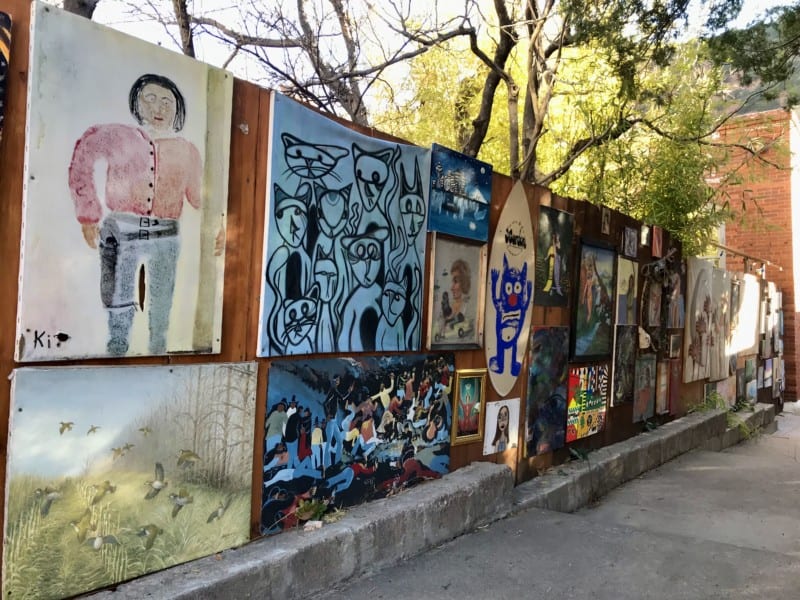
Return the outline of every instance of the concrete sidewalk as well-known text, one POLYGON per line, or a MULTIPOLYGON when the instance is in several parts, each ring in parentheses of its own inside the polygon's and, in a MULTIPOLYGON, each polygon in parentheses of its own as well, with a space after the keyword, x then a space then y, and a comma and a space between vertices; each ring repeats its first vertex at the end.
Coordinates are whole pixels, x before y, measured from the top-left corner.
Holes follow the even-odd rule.
POLYGON ((723 599, 785 599, 800 597, 800 416, 791 411, 777 417, 777 432, 758 436, 721 452, 694 450, 613 490, 598 503, 570 514, 531 508, 402 563, 314 598, 322 599, 372 600, 417 597, 432 599, 523 598, 624 600, 723 599))
MULTIPOLYGON (((590 454, 590 460, 570 462, 514 489, 510 469, 491 463, 474 463, 441 479, 423 484, 393 497, 349 509, 341 520, 309 533, 294 531, 256 541, 240 548, 152 574, 94 596, 99 600, 130 598, 290 598, 316 594, 333 586, 388 567, 391 571, 375 576, 377 582, 392 578, 398 569, 409 569, 409 578, 422 580, 416 569, 422 569, 436 552, 428 553, 399 566, 404 560, 477 529, 480 537, 498 531, 497 546, 492 553, 474 549, 475 563, 466 569, 480 576, 473 566, 494 564, 489 557, 504 555, 502 577, 516 578, 521 574, 512 565, 527 563, 525 544, 535 543, 537 560, 554 562, 552 590, 564 585, 571 554, 585 554, 587 540, 602 536, 607 524, 590 522, 585 516, 546 512, 539 509, 574 511, 645 472, 706 443, 721 447, 737 442, 743 433, 773 424, 774 409, 761 404, 755 412, 746 414, 750 426, 729 429, 724 411, 697 412, 649 432, 590 454), (502 554, 515 546, 502 541, 509 527, 532 520, 530 537, 516 552, 502 554), (547 558, 556 547, 564 553, 558 561, 558 554, 547 558)), ((629 539, 643 556, 647 556, 647 535, 628 532, 616 541, 612 531, 608 542, 614 547, 629 539)), ((435 586, 424 593, 431 597, 457 597, 482 588, 468 587, 457 594, 449 587, 438 596, 435 586)), ((331 597, 375 597, 375 585, 366 583, 362 591, 373 589, 373 594, 360 596, 357 589, 338 592, 331 597)), ((387 598, 408 596, 410 591, 401 585, 393 592, 380 586, 387 598)), ((616 555, 618 550, 599 549, 599 558, 616 555)), ((670 542, 677 551, 682 542, 677 538, 670 542)), ((469 535, 454 544, 471 544, 469 535)), ((654 561, 659 548, 651 548, 654 561)))

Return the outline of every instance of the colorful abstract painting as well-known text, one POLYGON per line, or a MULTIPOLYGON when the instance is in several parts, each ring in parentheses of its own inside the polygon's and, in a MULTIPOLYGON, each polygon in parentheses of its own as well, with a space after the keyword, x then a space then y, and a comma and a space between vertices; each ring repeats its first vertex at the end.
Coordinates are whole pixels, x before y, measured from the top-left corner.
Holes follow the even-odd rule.
POLYGON ((634 396, 635 374, 635 363, 638 345, 638 327, 634 325, 616 326, 613 368, 613 388, 611 398, 611 405, 616 406, 626 403, 633 402, 634 396))
POLYGON ((572 244, 574 225, 574 215, 546 206, 539 206, 538 251, 536 258, 536 271, 534 295, 534 304, 544 306, 567 306, 572 288, 572 244))
POLYGON ((280 356, 318 353, 419 350, 421 338, 421 315, 428 192, 424 177, 429 170, 429 150, 364 136, 278 93, 272 95, 269 170, 266 204, 258 356, 280 356))
POLYGON ((455 391, 452 395, 453 405, 452 410, 454 416, 451 431, 451 444, 457 445, 482 441, 484 428, 485 402, 485 395, 487 380, 487 369, 463 369, 456 372, 455 391))
POLYGON ((503 397, 509 394, 522 370, 522 364, 528 340, 532 312, 531 308, 535 262, 534 237, 528 202, 522 181, 518 181, 511 190, 499 218, 489 257, 488 291, 485 306, 485 351, 491 383, 498 394, 503 397))
POLYGON ((564 446, 567 411, 567 381, 569 330, 565 327, 534 327, 531 335, 530 344, 529 372, 527 396, 527 420, 526 435, 527 457, 554 451, 564 446))
POLYGON ((4 123, 5 103, 5 93, 10 57, 11 35, 11 17, 6 13, 0 11, 0 139, 2 139, 2 132, 4 123))
POLYGON ((687 287, 688 295, 684 337, 684 364, 683 375, 685 383, 707 378, 710 370, 711 350, 713 339, 711 328, 712 315, 713 311, 712 304, 712 265, 707 261, 690 256, 687 260, 687 287))
POLYGON ((250 534, 253 440, 256 382, 256 363, 173 366, 26 368, 14 371, 8 456, 3 581, 3 597, 60 598, 82 593, 246 543, 250 534))
POLYGON ((639 322, 637 316, 638 310, 638 263, 619 256, 617 260, 617 298, 616 325, 635 325, 639 322))
POLYGON ((307 508, 315 505, 320 513, 383 497, 425 479, 438 478, 448 472, 452 418, 451 396, 455 375, 453 355, 395 355, 383 357, 340 358, 272 362, 269 371, 263 474, 263 490, 260 525, 262 534, 276 534, 310 518, 307 508))
POLYGON ((515 398, 487 403, 486 408, 483 454, 490 455, 518 447, 520 398, 515 398))
POLYGON ((567 416, 566 439, 567 443, 598 433, 604 429, 609 386, 610 365, 604 364, 576 367, 569 368, 567 416))
POLYGON ((225 233, 233 77, 228 73, 174 52, 128 36, 43 3, 35 3, 33 15, 24 206, 16 353, 18 361, 220 352, 225 233))
POLYGON ((614 296, 615 290, 614 279, 616 253, 611 249, 585 243, 581 247, 576 303, 573 313, 573 325, 572 332, 573 338, 572 355, 575 360, 587 360, 611 357, 613 334, 613 322, 615 310, 614 296))
POLYGON ((483 325, 487 260, 487 244, 478 245, 437 236, 434 238, 431 262, 432 266, 430 292, 430 302, 428 336, 428 345, 430 349, 478 348, 482 346, 484 332, 483 325))
POLYGON ((491 200, 492 172, 492 165, 433 143, 431 152, 430 169, 430 216, 428 222, 428 230, 484 242, 488 240, 489 222, 489 204, 491 200))
POLYGON ((656 376, 656 356, 652 354, 638 356, 636 363, 636 381, 634 394, 633 423, 653 418, 655 410, 656 376))

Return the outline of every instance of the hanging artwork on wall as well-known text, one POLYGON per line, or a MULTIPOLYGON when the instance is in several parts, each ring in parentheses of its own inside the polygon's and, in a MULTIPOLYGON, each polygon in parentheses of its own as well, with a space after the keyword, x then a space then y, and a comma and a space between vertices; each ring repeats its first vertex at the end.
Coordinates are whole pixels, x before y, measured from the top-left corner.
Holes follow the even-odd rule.
POLYGON ((452 395, 455 375, 453 355, 394 355, 384 357, 336 358, 273 362, 269 368, 263 473, 263 490, 260 526, 263 535, 279 533, 311 517, 297 510, 308 501, 315 501, 322 510, 345 507, 386 496, 426 479, 438 478, 448 472, 452 421, 452 395))
POLYGON ((615 253, 612 249, 585 242, 581 246, 578 282, 575 307, 572 312, 573 321, 572 334, 572 355, 575 360, 589 360, 609 358, 612 352, 615 284, 614 277, 615 253))
POLYGON ((668 358, 679 358, 682 344, 682 334, 670 334, 669 339, 668 358))
POLYGON ((660 327, 661 321, 662 286, 660 282, 647 278, 645 287, 647 294, 646 298, 647 306, 647 327, 660 327))
POLYGON ((422 148, 383 141, 357 133, 278 93, 272 95, 268 186, 266 202, 258 356, 279 356, 317 353, 418 350, 421 342, 421 315, 428 188, 423 177, 429 170, 429 152, 422 148))
POLYGON ((255 362, 207 365, 107 367, 22 368, 14 371, 8 456, 3 581, 3 597, 60 598, 80 594, 249 542, 252 486, 253 429, 257 372, 255 362))
POLYGON ((683 374, 685 383, 707 378, 709 373, 711 338, 710 324, 711 320, 712 292, 712 266, 709 262, 690 256, 687 260, 687 290, 688 294, 684 336, 684 365, 683 374))
POLYGON ((633 421, 634 423, 652 418, 655 410, 656 374, 656 356, 652 354, 638 356, 636 363, 636 386, 634 394, 633 421))
POLYGON ((663 229, 658 226, 653 226, 651 236, 652 234, 652 258, 659 258, 663 256, 663 229))
POLYGON ((601 206, 601 234, 605 235, 609 235, 611 231, 611 210, 605 206, 601 206))
POLYGON ((656 414, 664 414, 669 412, 668 395, 669 371, 669 363, 666 361, 659 361, 657 364, 656 387, 656 391, 655 410, 656 414))
POLYGON ((684 328, 684 315, 685 311, 684 300, 685 274, 685 264, 682 260, 676 267, 669 272, 667 282, 666 292, 667 296, 666 307, 667 313, 666 326, 671 329, 684 328))
POLYGON ((739 404, 743 404, 747 398, 745 376, 745 368, 741 368, 736 370, 736 402, 739 404))
POLYGON ((622 244, 622 254, 627 257, 632 259, 636 259, 638 254, 639 237, 637 229, 630 227, 625 227, 623 231, 622 244))
POLYGON ((595 434, 603 430, 605 422, 607 400, 609 391, 609 380, 610 368, 608 363, 603 364, 569 368, 566 443, 595 434))
POLYGON ((8 71, 10 58, 11 32, 11 17, 6 13, 0 11, 0 139, 2 139, 2 132, 4 123, 6 79, 8 71))
MULTIPOLYGON (((679 359, 673 359, 669 361, 669 413, 674 414, 680 412, 680 393, 682 378, 682 361, 679 359)), ((734 382, 734 392, 735 390, 735 380, 734 382)))
POLYGON ((452 414, 454 415, 451 436, 451 444, 457 445, 482 441, 483 437, 484 427, 486 376, 486 369, 464 369, 456 372, 455 391, 453 395, 453 403, 452 414))
POLYGON ((709 365, 708 376, 710 380, 716 381, 727 377, 729 373, 729 360, 727 354, 728 346, 726 342, 729 334, 730 302, 730 295, 731 281, 727 271, 715 267, 712 271, 712 285, 711 308, 709 326, 711 341, 709 349, 709 365))
POLYGON ((486 412, 483 454, 488 455, 506 451, 517 447, 520 403, 520 398, 504 400, 486 403, 486 412))
POLYGON ((611 398, 611 405, 616 406, 633 401, 635 378, 635 363, 638 345, 638 327, 634 325, 616 326, 613 367, 613 388, 611 398))
POLYGON ((572 287, 572 242, 574 226, 574 215, 546 206, 539 206, 538 251, 536 258, 536 268, 534 304, 544 306, 567 306, 572 287))
POLYGON ((531 307, 534 273, 534 238, 528 203, 523 183, 519 180, 511 190, 500 216, 491 248, 485 318, 485 349, 490 378, 494 388, 501 397, 509 394, 522 370, 522 361, 526 348, 531 317, 531 307))
POLYGON ((433 247, 431 253, 431 281, 429 292, 428 349, 477 348, 482 346, 487 257, 487 244, 478 245, 450 239, 433 234, 433 247))
POLYGON ((529 372, 527 402, 527 422, 526 435, 527 457, 554 451, 564 446, 567 409, 568 355, 569 331, 567 327, 533 327, 530 343, 529 372))
POLYGON ((617 300, 616 325, 636 325, 638 322, 637 316, 638 308, 638 300, 637 296, 638 284, 638 266, 635 262, 619 256, 617 260, 617 300))
POLYGON ((16 355, 18 361, 220 352, 225 231, 233 77, 228 73, 39 2, 33 13, 28 118, 16 355))
POLYGON ((491 198, 492 176, 492 165, 434 143, 431 150, 430 171, 430 216, 428 222, 428 230, 483 242, 488 241, 489 222, 488 209, 491 198))
POLYGON ((733 408, 736 400, 736 376, 730 376, 726 378, 715 382, 715 389, 720 398, 725 401, 727 408, 733 408))
POLYGON ((771 387, 773 384, 773 359, 769 358, 764 361, 764 387, 767 388, 771 387))
POLYGON ((734 304, 733 291, 730 299, 733 305, 731 322, 732 330, 730 336, 731 340, 729 352, 742 356, 756 354, 759 350, 758 346, 759 338, 758 333, 760 325, 759 321, 760 311, 760 281, 752 274, 737 274, 731 285, 738 288, 738 303, 734 304))

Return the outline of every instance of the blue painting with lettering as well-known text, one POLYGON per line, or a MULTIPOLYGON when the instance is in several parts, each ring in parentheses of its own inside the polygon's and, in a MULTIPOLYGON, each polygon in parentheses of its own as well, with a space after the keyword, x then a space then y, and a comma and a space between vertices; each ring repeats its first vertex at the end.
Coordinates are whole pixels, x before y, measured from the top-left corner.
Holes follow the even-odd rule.
POLYGON ((489 218, 488 210, 491 197, 492 173, 492 165, 443 147, 434 143, 431 154, 430 193, 430 214, 428 224, 428 230, 481 241, 488 241, 489 218))

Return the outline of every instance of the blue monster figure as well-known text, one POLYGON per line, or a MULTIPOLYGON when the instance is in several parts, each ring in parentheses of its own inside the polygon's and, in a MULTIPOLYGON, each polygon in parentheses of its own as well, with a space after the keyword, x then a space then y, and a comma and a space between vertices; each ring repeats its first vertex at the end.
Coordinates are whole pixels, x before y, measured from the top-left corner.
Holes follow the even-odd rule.
POLYGON ((496 355, 490 359, 489 366, 494 373, 505 373, 505 354, 507 349, 511 348, 511 359, 510 372, 512 376, 518 376, 521 369, 521 362, 517 360, 517 342, 522 330, 526 312, 529 306, 532 288, 532 282, 527 280, 527 262, 521 269, 511 268, 508 263, 506 254, 504 255, 501 285, 498 290, 498 281, 500 277, 500 271, 496 269, 491 270, 492 299, 496 310, 496 318, 495 327, 497 342, 496 355))

